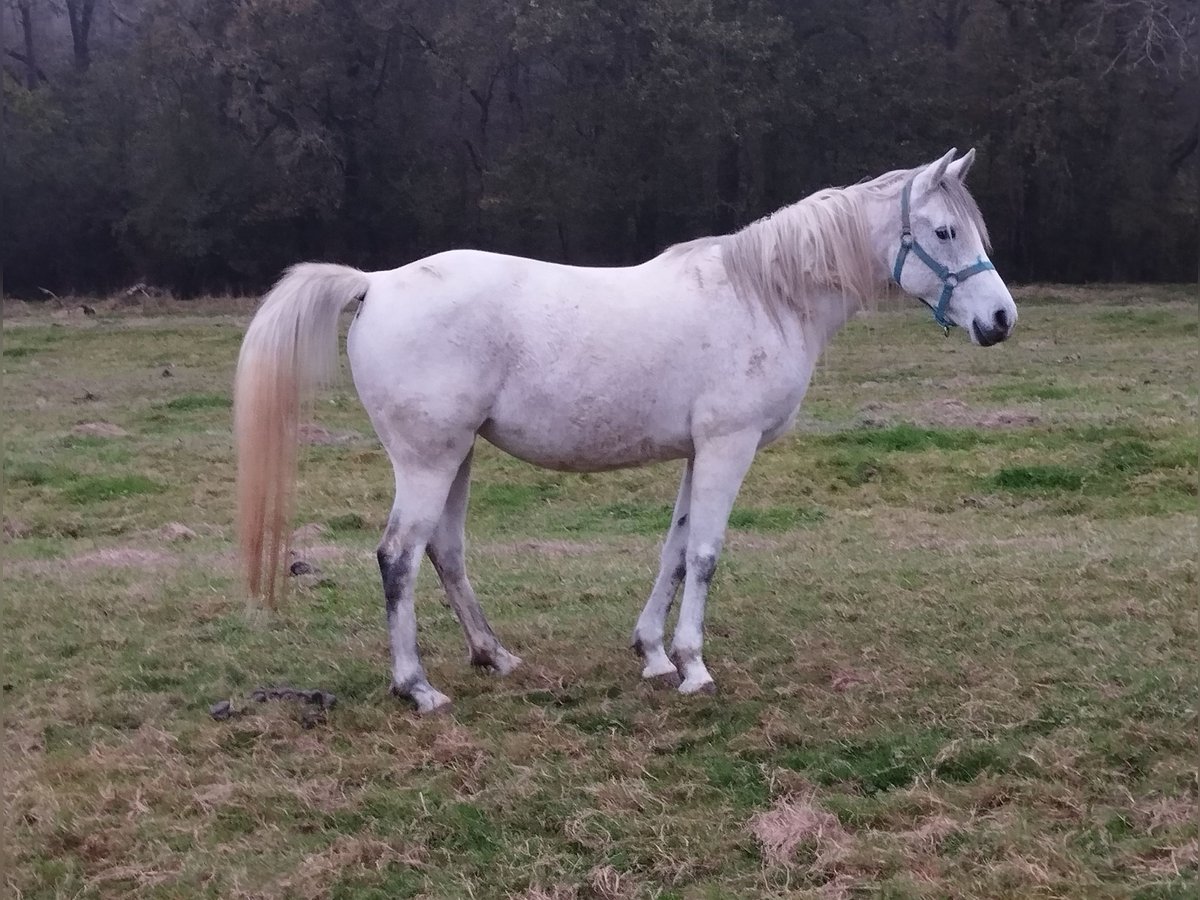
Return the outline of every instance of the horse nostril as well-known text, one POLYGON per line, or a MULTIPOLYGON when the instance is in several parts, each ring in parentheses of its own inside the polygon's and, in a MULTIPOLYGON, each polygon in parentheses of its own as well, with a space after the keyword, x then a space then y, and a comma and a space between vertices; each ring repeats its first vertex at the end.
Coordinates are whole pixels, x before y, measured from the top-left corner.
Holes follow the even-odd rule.
POLYGON ((997 330, 1008 332, 1009 326, 1009 320, 1006 311, 1003 309, 998 309, 994 315, 994 323, 997 330))

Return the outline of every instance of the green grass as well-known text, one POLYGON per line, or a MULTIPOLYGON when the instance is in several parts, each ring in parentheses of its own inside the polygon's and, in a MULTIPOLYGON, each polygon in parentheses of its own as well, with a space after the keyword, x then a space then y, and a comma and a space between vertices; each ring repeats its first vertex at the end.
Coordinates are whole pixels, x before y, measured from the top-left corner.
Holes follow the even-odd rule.
MULTIPOLYGON (((5 330, 6 470, 3 673, 7 886, 29 897, 815 898, 820 896, 1178 898, 1196 893, 1196 373, 1194 288, 1025 288, 1015 339, 988 351, 938 336, 916 309, 876 314, 842 333, 819 366, 796 432, 759 454, 739 497, 708 606, 706 656, 722 693, 689 698, 641 684, 627 637, 652 582, 681 472, 677 464, 588 476, 540 471, 478 446, 468 527, 470 577, 498 634, 526 663, 502 681, 469 670, 458 625, 427 566, 417 589, 422 648, 430 678, 456 701, 451 715, 423 720, 388 695, 386 636, 374 549, 391 505, 392 466, 369 439, 305 449, 296 524, 319 523, 297 548, 322 570, 272 617, 244 612, 234 556, 230 382, 244 320, 216 314, 19 322, 5 330), (275 682, 324 688, 339 696, 326 721, 305 729, 295 706, 248 702, 251 689, 275 682), (790 816, 797 835, 785 858, 770 852, 770 822, 790 816), (128 437, 73 433, 84 421, 120 422, 128 437), (228 697, 247 712, 214 722, 209 705, 228 697), (192 540, 168 541, 162 527, 178 521, 196 531, 192 540)), ((334 433, 372 434, 347 378, 318 401, 316 421, 334 433)))
POLYGON ((1077 390, 1073 388, 1049 383, 1021 382, 999 385, 988 389, 985 394, 988 400, 999 402, 1028 401, 1061 400, 1077 396, 1077 390))
POLYGON ((1081 491, 1089 474, 1083 470, 1059 465, 1044 465, 1042 466, 1023 466, 1002 468, 992 477, 992 483, 998 488, 1010 491, 1081 491))
POLYGON ((72 480, 63 491, 65 498, 72 503, 83 504, 102 502, 119 498, 161 493, 165 490, 165 486, 148 478, 138 475, 112 476, 102 476, 82 477, 72 480))

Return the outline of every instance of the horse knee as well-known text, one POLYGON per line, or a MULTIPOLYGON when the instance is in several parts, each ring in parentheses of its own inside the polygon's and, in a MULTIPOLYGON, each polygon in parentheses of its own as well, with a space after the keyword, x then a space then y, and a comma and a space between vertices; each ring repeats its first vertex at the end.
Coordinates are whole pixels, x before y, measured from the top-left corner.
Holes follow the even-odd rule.
POLYGON ((687 571, 693 575, 700 584, 707 586, 711 583, 717 567, 718 553, 717 549, 706 549, 690 554, 687 560, 687 571))

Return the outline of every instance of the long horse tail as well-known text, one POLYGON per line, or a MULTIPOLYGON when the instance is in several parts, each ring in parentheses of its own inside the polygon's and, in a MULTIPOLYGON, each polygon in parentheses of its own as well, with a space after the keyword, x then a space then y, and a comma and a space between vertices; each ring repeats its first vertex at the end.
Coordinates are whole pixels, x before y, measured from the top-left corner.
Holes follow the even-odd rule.
POLYGON ((337 370, 337 330, 340 311, 353 300, 363 298, 370 285, 368 274, 354 268, 330 264, 305 263, 291 267, 266 296, 247 330, 240 353, 234 387, 234 433, 238 464, 237 487, 237 527, 244 578, 251 598, 264 600, 269 608, 275 608, 281 564, 285 557, 295 487, 298 428, 301 414, 310 410, 317 388, 330 383, 337 370))

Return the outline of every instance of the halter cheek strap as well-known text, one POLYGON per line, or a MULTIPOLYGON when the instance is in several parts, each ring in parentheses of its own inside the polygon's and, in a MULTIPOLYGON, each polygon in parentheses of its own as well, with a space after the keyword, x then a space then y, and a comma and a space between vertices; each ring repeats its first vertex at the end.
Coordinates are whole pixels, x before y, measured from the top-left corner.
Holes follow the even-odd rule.
POLYGON ((904 185, 901 197, 901 245, 893 269, 893 279, 900 285, 903 267, 911 250, 937 277, 942 282, 942 290, 936 305, 931 304, 935 321, 948 333, 953 324, 945 315, 954 289, 968 278, 983 271, 994 270, 994 265, 988 260, 982 259, 956 272, 952 272, 944 265, 933 258, 919 243, 912 234, 910 218, 910 203, 913 178, 904 185))

